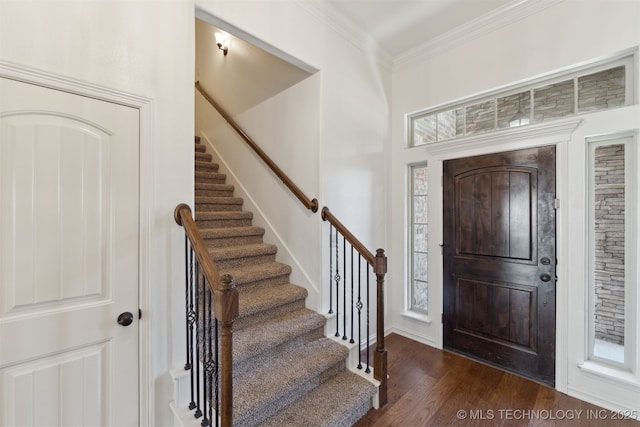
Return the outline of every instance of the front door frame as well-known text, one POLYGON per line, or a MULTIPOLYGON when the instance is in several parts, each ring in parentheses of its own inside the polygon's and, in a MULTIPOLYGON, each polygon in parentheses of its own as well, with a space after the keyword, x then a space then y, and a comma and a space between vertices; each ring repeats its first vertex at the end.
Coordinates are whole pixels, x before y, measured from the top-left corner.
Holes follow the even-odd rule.
MULTIPOLYGON (((143 195, 152 194, 153 187, 151 129, 152 103, 150 99, 134 94, 112 89, 32 67, 6 61, 0 59, 0 76, 26 83, 45 87, 135 108, 139 111, 139 151, 139 235, 138 239, 139 255, 139 305, 142 312, 150 312, 151 295, 150 280, 150 236, 151 200, 143 195)), ((139 353, 138 408, 140 426, 153 426, 153 405, 154 393, 151 360, 151 326, 149 316, 142 316, 139 325, 138 349, 139 353)))
MULTIPOLYGON (((556 291, 556 332, 555 389, 566 394, 568 382, 568 306, 568 287, 563 285, 568 279, 568 230, 569 218, 567 209, 562 209, 562 201, 567 200, 568 188, 568 145, 572 134, 581 123, 583 119, 574 118, 516 128, 453 140, 448 142, 428 144, 425 148, 429 156, 429 175, 439 177, 441 186, 431 186, 430 201, 441 210, 438 215, 431 215, 429 225, 430 249, 443 242, 443 225, 442 208, 443 204, 442 167, 445 160, 551 145, 556 145, 556 198, 560 201, 556 214, 556 250, 558 262, 556 272, 558 279, 556 291)), ((439 292, 433 296, 439 298, 438 305, 442 311, 443 303, 443 258, 438 250, 429 250, 430 282, 439 284, 439 292)), ((440 326, 436 343, 440 349, 443 345, 443 328, 440 326)))

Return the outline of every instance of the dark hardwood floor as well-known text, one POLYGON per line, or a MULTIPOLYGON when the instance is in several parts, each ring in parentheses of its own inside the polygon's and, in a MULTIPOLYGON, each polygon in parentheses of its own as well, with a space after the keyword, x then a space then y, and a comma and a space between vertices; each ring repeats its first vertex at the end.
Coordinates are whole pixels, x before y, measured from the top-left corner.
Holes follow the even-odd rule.
POLYGON ((571 397, 545 386, 458 355, 430 347, 396 334, 392 334, 385 338, 385 345, 388 350, 389 383, 388 394, 388 403, 383 409, 370 411, 355 427, 376 426, 412 427, 423 426, 591 426, 597 427, 616 426, 640 427, 640 421, 620 419, 620 415, 571 397))

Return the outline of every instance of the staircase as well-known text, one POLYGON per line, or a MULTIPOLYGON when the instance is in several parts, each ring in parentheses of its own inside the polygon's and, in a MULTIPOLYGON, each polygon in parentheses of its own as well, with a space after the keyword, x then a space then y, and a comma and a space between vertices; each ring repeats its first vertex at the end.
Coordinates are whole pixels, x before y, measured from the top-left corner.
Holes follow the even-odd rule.
POLYGON ((233 326, 233 405, 234 426, 351 426, 371 408, 376 389, 373 383, 347 369, 348 348, 324 334, 326 317, 304 307, 308 290, 289 282, 291 267, 276 261, 277 246, 263 242, 264 229, 252 226, 253 213, 242 210, 243 200, 234 196, 234 187, 226 184, 226 176, 218 172, 218 166, 197 137, 195 147, 195 220, 209 251, 221 274, 234 275, 239 293, 239 316, 233 326))

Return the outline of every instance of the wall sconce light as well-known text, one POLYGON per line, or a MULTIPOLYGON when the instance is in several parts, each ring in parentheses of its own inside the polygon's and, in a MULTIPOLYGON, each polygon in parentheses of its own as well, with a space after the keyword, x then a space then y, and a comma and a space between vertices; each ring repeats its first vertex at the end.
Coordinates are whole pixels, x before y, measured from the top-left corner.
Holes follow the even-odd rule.
POLYGON ((223 55, 226 56, 228 52, 229 46, 229 36, 224 33, 218 32, 216 33, 215 34, 216 44, 219 49, 223 51, 223 55))
POLYGON ((529 124, 530 120, 529 116, 524 114, 521 108, 521 102, 522 94, 519 94, 518 103, 518 110, 516 114, 510 119, 509 123, 510 127, 515 127, 529 124))

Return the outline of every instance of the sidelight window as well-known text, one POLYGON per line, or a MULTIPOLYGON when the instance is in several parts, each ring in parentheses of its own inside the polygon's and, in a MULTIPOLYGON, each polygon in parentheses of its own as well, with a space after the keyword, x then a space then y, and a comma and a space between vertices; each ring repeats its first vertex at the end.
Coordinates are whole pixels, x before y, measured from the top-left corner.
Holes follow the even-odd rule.
POLYGON ((637 310, 634 302, 637 291, 637 235, 635 214, 637 210, 637 188, 635 134, 588 139, 589 203, 589 300, 589 359, 630 369, 633 358, 633 339, 637 322, 632 321, 637 310))
POLYGON ((426 164, 411 166, 411 193, 412 197, 411 212, 411 250, 412 254, 411 261, 411 281, 410 304, 411 310, 427 314, 428 308, 428 282, 427 251, 428 241, 427 194, 427 168, 426 164))

